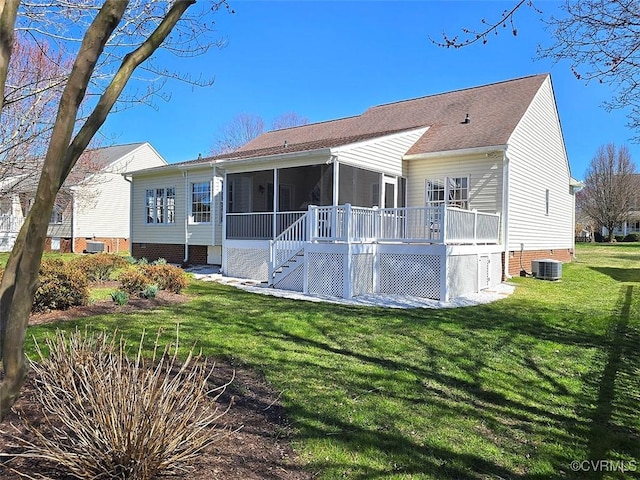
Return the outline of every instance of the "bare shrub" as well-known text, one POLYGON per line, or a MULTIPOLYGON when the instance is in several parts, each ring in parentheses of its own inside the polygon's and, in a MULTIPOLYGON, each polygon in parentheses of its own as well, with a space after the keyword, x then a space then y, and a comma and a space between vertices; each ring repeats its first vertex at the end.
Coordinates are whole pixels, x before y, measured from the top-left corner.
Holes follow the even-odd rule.
POLYGON ((66 334, 58 331, 55 336, 45 339, 45 349, 51 353, 47 356, 36 342, 39 362, 32 362, 38 399, 42 406, 45 421, 38 426, 27 423, 27 428, 35 440, 18 439, 26 446, 25 455, 52 461, 68 474, 78 479, 97 479, 148 480, 160 474, 176 474, 188 471, 188 462, 196 458, 202 450, 228 433, 228 429, 218 428, 215 423, 227 412, 211 407, 228 385, 211 388, 209 380, 213 367, 191 349, 185 360, 180 362, 177 357, 177 343, 161 349, 157 336, 151 360, 143 360, 143 334, 135 359, 129 359, 123 338, 116 339, 116 335, 79 333, 66 334))
POLYGON ((136 267, 132 267, 120 273, 118 280, 120 284, 120 289, 126 292, 130 295, 136 296, 140 296, 143 291, 151 284, 151 280, 145 274, 136 267))
POLYGON ((180 293, 188 284, 188 278, 184 271, 180 268, 172 265, 166 264, 141 265, 140 268, 144 275, 148 278, 162 290, 166 290, 175 293, 180 293))
POLYGON ((112 273, 117 269, 125 267, 128 263, 125 258, 119 255, 106 253, 99 253, 91 255, 84 255, 76 258, 72 262, 86 274, 88 280, 92 282, 99 281, 105 281, 110 279, 112 273))
POLYGON ((44 312, 52 310, 65 310, 71 307, 86 304, 89 298, 88 280, 83 272, 74 264, 57 259, 42 260, 39 273, 39 284, 34 296, 32 311, 37 312, 44 312))

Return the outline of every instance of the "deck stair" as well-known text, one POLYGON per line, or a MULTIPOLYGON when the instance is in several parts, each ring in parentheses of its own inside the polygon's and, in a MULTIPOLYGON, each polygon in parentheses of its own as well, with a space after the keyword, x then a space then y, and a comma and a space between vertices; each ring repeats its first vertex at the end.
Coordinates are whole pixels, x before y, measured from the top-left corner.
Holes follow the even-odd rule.
POLYGON ((304 246, 309 239, 308 222, 309 213, 307 212, 279 235, 275 239, 270 242, 270 256, 268 282, 269 286, 274 286, 282 282, 290 275, 304 265, 304 246))

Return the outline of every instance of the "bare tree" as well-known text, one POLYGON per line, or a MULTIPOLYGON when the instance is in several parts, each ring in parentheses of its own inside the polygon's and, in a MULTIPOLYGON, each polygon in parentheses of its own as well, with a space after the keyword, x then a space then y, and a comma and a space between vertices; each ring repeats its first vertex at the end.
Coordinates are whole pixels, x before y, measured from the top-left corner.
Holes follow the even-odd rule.
POLYGON ((271 125, 271 130, 276 130, 294 127, 308 124, 309 122, 308 118, 302 116, 295 112, 287 112, 274 119, 271 125))
POLYGON ((535 6, 532 0, 519 0, 513 4, 511 8, 504 10, 495 20, 489 20, 482 18, 480 22, 482 26, 478 29, 466 28, 462 29, 462 38, 458 35, 451 36, 445 32, 442 33, 442 41, 430 40, 437 45, 446 48, 461 48, 479 42, 486 44, 490 35, 498 35, 501 30, 506 30, 508 26, 513 37, 518 35, 518 30, 515 23, 515 16, 518 11, 524 7, 529 7, 541 13, 535 6))
MULTIPOLYGON (((258 115, 245 113, 237 114, 228 124, 221 127, 216 134, 213 146, 210 151, 212 155, 227 153, 234 151, 265 132, 265 123, 262 117, 258 115)), ((309 119, 294 112, 287 112, 274 119, 269 129, 274 130, 293 127, 307 124, 309 119)))
MULTIPOLYGON (((46 147, 49 134, 55 120, 57 106, 62 90, 62 85, 70 67, 70 61, 63 58, 61 53, 52 51, 48 43, 37 44, 18 34, 15 39, 6 82, 4 103, 0 125, 0 179, 13 178, 13 181, 3 183, 19 191, 21 180, 32 182, 38 175, 46 147)), ((12 193, 5 188, 3 194, 12 193)))
MULTIPOLYGON (((551 16, 545 21, 551 33, 551 46, 539 46, 537 52, 538 58, 546 58, 556 61, 568 61, 576 78, 586 82, 595 81, 613 86, 616 93, 604 104, 607 109, 620 109, 630 107, 629 126, 637 132, 636 137, 640 138, 640 3, 636 0, 583 0, 579 1, 565 0, 561 8, 562 16, 551 16)), ((489 36, 508 29, 515 36, 518 32, 515 22, 516 13, 526 6, 540 13, 532 0, 514 1, 512 8, 504 10, 496 20, 489 21, 482 19, 480 29, 463 28, 462 34, 453 36, 443 33, 441 41, 433 41, 440 46, 450 48, 459 48, 478 42, 487 43, 489 36)))
POLYGON ((613 229, 626 219, 634 206, 637 193, 637 187, 635 175, 635 167, 628 149, 625 145, 618 148, 612 143, 605 146, 601 146, 591 161, 587 171, 583 189, 577 199, 578 207, 582 213, 594 221, 598 225, 607 228, 610 242, 613 238, 613 229))
POLYGON ((242 113, 237 115, 227 124, 221 127, 216 135, 211 152, 214 155, 231 152, 252 140, 264 132, 264 122, 261 116, 246 113, 242 113))
POLYGON ((555 61, 565 60, 570 62, 570 67, 577 79, 587 82, 594 81, 614 86, 616 93, 605 105, 609 110, 630 107, 629 126, 638 132, 640 128, 640 4, 637 0, 582 0, 578 2, 566 0, 563 6, 564 15, 560 17, 552 16, 547 22, 552 32, 553 42, 551 47, 538 47, 538 55, 543 58, 549 58, 555 61))
MULTIPOLYGON (((142 65, 148 71, 154 71, 153 64, 147 62, 155 51, 163 45, 185 53, 195 53, 206 50, 206 25, 200 12, 191 17, 186 13, 196 0, 176 0, 172 2, 155 2, 151 0, 85 0, 74 2, 51 0, 47 2, 24 2, 20 16, 16 17, 20 1, 4 0, 0 2, 0 102, 4 102, 5 88, 15 27, 28 28, 32 38, 47 34, 61 45, 66 42, 77 49, 70 73, 64 84, 47 148, 33 205, 16 240, 0 284, 0 345, 4 376, 0 385, 0 419, 4 418, 17 398, 27 373, 24 342, 50 217, 57 194, 74 166, 120 97, 135 71, 142 65), (76 124, 84 104, 90 113, 80 125, 76 124), (99 93, 95 99, 88 97, 90 84, 99 93), (81 41, 76 43, 73 34, 84 30, 81 41)), ((214 10, 227 3, 205 4, 205 10, 214 10)))

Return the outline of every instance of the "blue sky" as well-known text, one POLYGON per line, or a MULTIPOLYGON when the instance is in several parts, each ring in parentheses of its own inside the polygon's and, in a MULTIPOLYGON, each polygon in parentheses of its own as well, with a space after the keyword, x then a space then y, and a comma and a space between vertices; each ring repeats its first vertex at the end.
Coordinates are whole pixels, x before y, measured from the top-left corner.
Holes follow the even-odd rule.
POLYGON ((230 1, 235 14, 221 12, 215 17, 219 34, 227 40, 227 46, 197 58, 172 60, 176 69, 196 75, 216 76, 213 87, 199 88, 173 81, 164 88, 172 96, 168 102, 157 100, 157 110, 142 105, 111 116, 103 129, 108 141, 118 143, 149 141, 169 163, 192 159, 209 153, 216 130, 240 112, 258 114, 268 123, 282 113, 293 111, 315 122, 360 114, 371 106, 546 72, 551 74, 573 176, 582 180, 587 165, 600 145, 610 142, 629 145, 635 162, 640 163, 640 146, 630 142, 633 132, 626 127, 625 111, 607 112, 601 105, 612 93, 611 87, 576 80, 566 63, 553 64, 547 60, 535 60, 536 45, 549 45, 551 39, 541 19, 559 11, 560 2, 538 0, 535 5, 543 11, 542 15, 526 8, 515 16, 519 35, 513 38, 508 29, 488 42, 456 50, 439 48, 428 37, 439 39, 443 30, 453 35, 465 27, 480 27, 480 18, 493 19, 516 2, 488 1, 322 1, 230 1))

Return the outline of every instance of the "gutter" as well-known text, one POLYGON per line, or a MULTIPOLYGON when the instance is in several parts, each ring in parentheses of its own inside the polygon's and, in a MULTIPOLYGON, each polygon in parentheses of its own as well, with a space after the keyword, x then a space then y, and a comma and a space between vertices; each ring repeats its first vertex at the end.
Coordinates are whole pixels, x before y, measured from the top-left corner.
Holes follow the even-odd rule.
POLYGON ((496 145, 494 146, 487 146, 453 150, 405 155, 401 158, 404 160, 414 160, 449 157, 478 154, 489 154, 496 151, 506 152, 508 145, 496 145))
POLYGON ((122 174, 123 175, 141 174, 171 171, 173 170, 184 171, 215 166, 236 165, 248 165, 258 163, 271 162, 276 159, 281 160, 319 156, 329 156, 332 152, 330 148, 322 148, 314 150, 305 150, 296 152, 284 153, 255 157, 235 158, 223 159, 216 161, 212 161, 197 163, 192 162, 178 165, 172 164, 133 171, 122 174))

